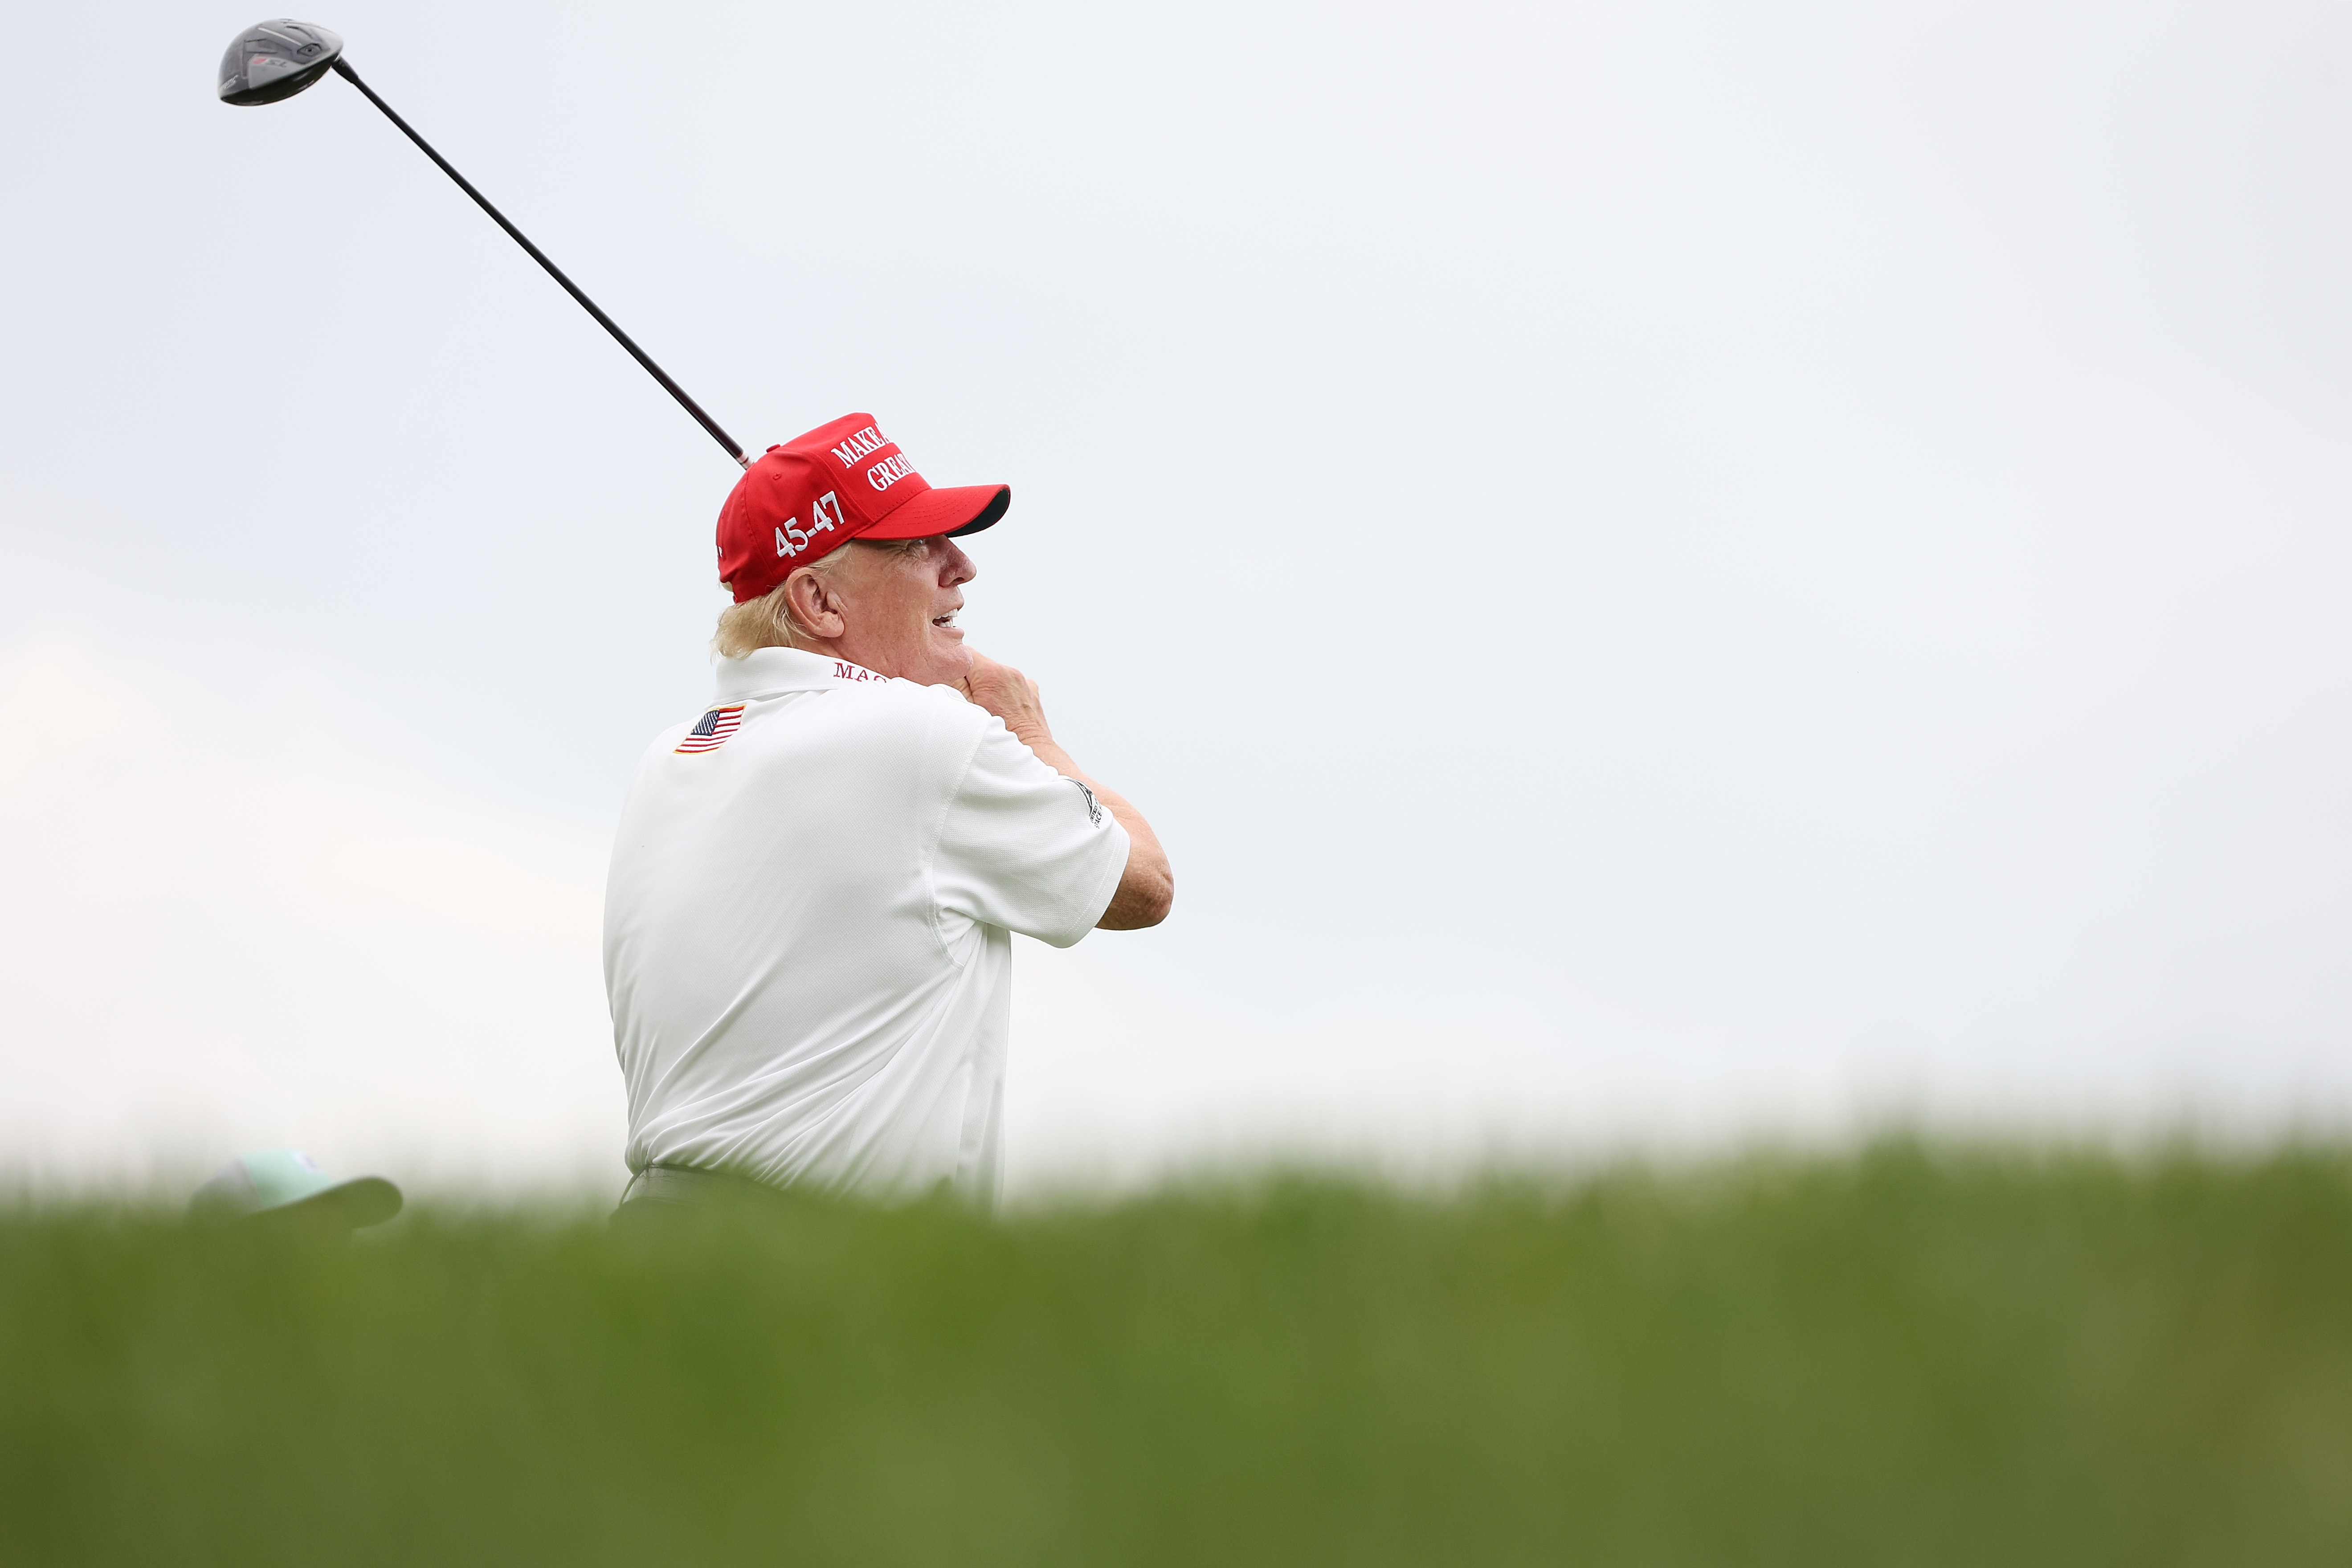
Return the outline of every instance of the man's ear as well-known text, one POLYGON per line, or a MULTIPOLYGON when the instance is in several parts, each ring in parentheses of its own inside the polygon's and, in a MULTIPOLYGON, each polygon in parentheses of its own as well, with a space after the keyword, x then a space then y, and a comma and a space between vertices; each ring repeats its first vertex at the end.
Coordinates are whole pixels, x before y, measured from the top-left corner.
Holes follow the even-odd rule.
POLYGON ((825 577, 811 567, 795 569, 785 584, 786 600, 795 620, 811 635, 829 641, 841 637, 847 628, 839 599, 830 590, 825 577))

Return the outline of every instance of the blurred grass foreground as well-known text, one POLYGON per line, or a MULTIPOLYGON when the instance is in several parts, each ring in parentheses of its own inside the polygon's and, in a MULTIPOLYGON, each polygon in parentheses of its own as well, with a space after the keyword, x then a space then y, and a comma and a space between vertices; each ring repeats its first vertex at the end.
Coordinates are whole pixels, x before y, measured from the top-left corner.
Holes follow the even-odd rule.
POLYGON ((136 1209, 17 1207, 0 1215, 0 1562, 9 1564, 841 1563, 2340 1564, 2352 1561, 2352 1153, 2310 1150, 2239 1160, 1944 1152, 1895 1142, 1854 1156, 1484 1187, 1444 1198, 1302 1178, 981 1219, 941 1206, 889 1212, 800 1201, 647 1237, 609 1235, 600 1214, 424 1212, 346 1245, 250 1226, 205 1229, 136 1209))

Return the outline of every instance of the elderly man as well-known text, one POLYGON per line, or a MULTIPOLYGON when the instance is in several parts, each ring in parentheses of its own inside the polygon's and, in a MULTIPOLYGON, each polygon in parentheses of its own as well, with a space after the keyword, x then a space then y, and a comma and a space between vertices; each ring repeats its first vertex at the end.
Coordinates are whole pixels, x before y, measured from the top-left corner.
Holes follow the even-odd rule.
POLYGON ((1137 930, 1164 920, 1172 900, 1172 873, 1150 825, 1122 797, 1087 775, 1052 737, 1034 683, 965 647, 956 618, 976 569, 956 540, 995 524, 1011 500, 1004 486, 931 489, 868 415, 852 415, 766 452, 730 494, 718 523, 719 574, 736 601, 719 618, 716 699, 698 720, 659 735, 637 768, 622 816, 608 881, 604 955, 616 1046, 628 1095, 630 1184, 619 1217, 656 1214, 757 1183, 892 1195, 950 1187, 983 1205, 1000 1184, 1012 931, 1068 947, 1092 929, 1137 930))

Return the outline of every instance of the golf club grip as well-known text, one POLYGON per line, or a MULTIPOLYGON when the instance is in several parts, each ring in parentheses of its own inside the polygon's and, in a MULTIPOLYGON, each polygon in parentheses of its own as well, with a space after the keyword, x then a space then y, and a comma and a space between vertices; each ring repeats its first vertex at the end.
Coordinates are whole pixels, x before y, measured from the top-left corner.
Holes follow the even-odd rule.
POLYGON ((453 181, 611 334, 742 468, 751 465, 742 449, 678 384, 534 244, 356 74, 346 60, 339 57, 331 68, 358 89, 453 181))

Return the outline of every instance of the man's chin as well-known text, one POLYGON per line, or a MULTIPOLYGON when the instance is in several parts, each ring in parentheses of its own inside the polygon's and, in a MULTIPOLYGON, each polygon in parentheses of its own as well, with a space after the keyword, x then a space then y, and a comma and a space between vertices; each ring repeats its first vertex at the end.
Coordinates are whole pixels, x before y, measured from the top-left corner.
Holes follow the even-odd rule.
POLYGON ((962 681, 970 673, 974 662, 972 650, 965 645, 960 632, 943 636, 935 635, 928 650, 929 684, 954 685, 962 681))

